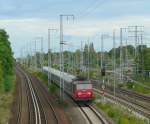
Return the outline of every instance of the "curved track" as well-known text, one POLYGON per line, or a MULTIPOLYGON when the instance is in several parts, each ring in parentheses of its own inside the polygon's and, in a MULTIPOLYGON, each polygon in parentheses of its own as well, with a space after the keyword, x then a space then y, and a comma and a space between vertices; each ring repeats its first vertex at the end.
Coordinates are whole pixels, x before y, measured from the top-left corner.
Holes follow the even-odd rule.
POLYGON ((30 111, 29 115, 29 119, 27 120, 29 120, 29 124, 34 124, 32 123, 39 124, 47 124, 47 122, 43 109, 42 105, 39 99, 39 98, 35 92, 33 88, 32 83, 30 79, 26 73, 19 68, 18 67, 18 71, 23 75, 24 75, 24 76, 26 80, 26 84, 25 84, 27 88, 26 93, 27 91, 28 101, 30 100, 32 103, 31 105, 29 101, 28 104, 29 107, 27 108, 33 108, 33 110, 28 110, 30 111))
POLYGON ((31 96, 31 94, 28 88, 27 81, 25 77, 18 69, 17 67, 16 70, 17 82, 16 86, 17 84, 16 91, 16 101, 14 105, 13 104, 13 109, 12 111, 13 115, 11 119, 9 120, 9 124, 33 124, 35 119, 34 112, 33 102, 31 96))
POLYGON ((46 113, 45 113, 48 119, 50 115, 51 119, 51 122, 49 119, 47 120, 49 123, 53 123, 60 124, 59 118, 56 111, 55 110, 55 109, 50 101, 50 99, 48 95, 45 91, 45 87, 40 83, 39 82, 36 78, 33 77, 33 79, 30 75, 30 79, 32 80, 35 91, 41 99, 41 101, 43 105, 44 106, 48 106, 51 111, 47 111, 47 108, 45 108, 46 113))
MULTIPOLYGON (((10 118, 9 124, 60 124, 60 118, 58 118, 57 113, 51 103, 50 98, 48 94, 50 92, 45 92, 45 87, 34 79, 34 78, 21 69, 19 66, 16 66, 16 72, 18 80, 17 85, 17 97, 15 106, 14 111, 15 112, 12 118, 11 120, 10 118)), ((63 122, 61 122, 61 124, 63 124, 63 122)))

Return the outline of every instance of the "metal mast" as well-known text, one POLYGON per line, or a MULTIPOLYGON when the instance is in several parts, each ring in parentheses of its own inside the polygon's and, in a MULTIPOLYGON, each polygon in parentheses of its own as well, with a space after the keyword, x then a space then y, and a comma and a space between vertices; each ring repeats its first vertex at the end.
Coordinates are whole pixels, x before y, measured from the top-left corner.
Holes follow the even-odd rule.
POLYGON ((81 40, 81 51, 80 64, 80 70, 83 71, 83 45, 81 40))
POLYGON ((128 28, 120 28, 120 80, 122 84, 123 82, 123 30, 127 31, 125 30, 128 28))
POLYGON ((52 31, 56 31, 58 29, 48 29, 48 85, 52 84, 51 83, 51 75, 50 71, 51 65, 51 51, 52 53, 51 46, 51 33, 52 31))
POLYGON ((103 41, 104 35, 101 35, 101 70, 103 67, 103 58, 104 60, 103 56, 104 58, 103 53, 103 41))
POLYGON ((135 34, 128 37, 134 37, 135 41, 135 48, 134 55, 134 59, 137 60, 136 65, 136 69, 135 70, 136 74, 137 74, 139 67, 139 63, 138 65, 139 59, 139 54, 138 56, 139 52, 139 48, 138 50, 139 43, 138 38, 140 32, 142 35, 144 26, 129 26, 128 28, 130 33, 134 33, 135 34))
POLYGON ((34 66, 36 71, 37 67, 37 63, 36 50, 36 38, 34 44, 35 42, 34 46, 35 44, 34 54, 35 52, 35 58, 34 56, 35 62, 34 61, 35 65, 34 66))
POLYGON ((116 75, 115 77, 116 71, 115 72, 116 68, 116 43, 115 39, 116 41, 115 36, 115 29, 113 32, 113 55, 114 53, 113 58, 113 63, 114 77, 114 97, 116 92, 115 90, 116 84, 116 75))
POLYGON ((88 81, 89 79, 90 73, 89 75, 90 71, 90 61, 89 63, 90 59, 90 50, 89 46, 90 48, 89 42, 89 38, 88 41, 88 81))
POLYGON ((120 28, 120 80, 122 84, 123 82, 122 78, 123 74, 122 76, 123 71, 122 66, 123 62, 122 64, 122 47, 123 43, 122 38, 122 32, 123 28, 120 28))
POLYGON ((43 67, 44 62, 43 64, 43 61, 44 57, 43 50, 43 37, 41 37, 41 54, 40 59, 41 57, 41 71, 43 67))
POLYGON ((63 101, 64 97, 64 81, 62 77, 64 77, 64 63, 63 48, 64 41, 63 38, 63 17, 66 17, 68 21, 69 17, 73 19, 74 21, 74 15, 60 15, 60 72, 61 70, 60 74, 61 72, 60 76, 61 74, 60 79, 60 96, 62 99, 63 101))

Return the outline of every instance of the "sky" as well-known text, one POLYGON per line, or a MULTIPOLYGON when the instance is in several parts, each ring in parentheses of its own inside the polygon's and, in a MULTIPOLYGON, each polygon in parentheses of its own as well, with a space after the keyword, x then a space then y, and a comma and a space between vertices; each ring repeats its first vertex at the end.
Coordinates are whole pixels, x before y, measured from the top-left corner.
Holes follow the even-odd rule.
MULTIPOLYGON (((0 27, 6 30, 10 36, 10 40, 13 51, 15 57, 19 57, 22 50, 27 51, 27 49, 33 49, 35 40, 39 40, 35 37, 44 37, 44 50, 47 51, 47 42, 48 28, 55 28, 58 30, 52 33, 52 42, 51 46, 54 51, 59 49, 59 25, 60 13, 65 15, 69 14, 73 14, 75 18, 74 20, 63 18, 64 30, 64 41, 70 42, 68 46, 67 44, 64 48, 68 50, 70 49, 72 50, 80 47, 81 41, 84 43, 90 42, 94 42, 95 49, 100 49, 100 34, 108 34, 112 36, 113 29, 119 37, 119 28, 134 25, 144 26, 144 33, 146 38, 149 39, 150 29, 150 0, 0 0, 0 27)), ((111 37, 106 39, 105 40, 104 45, 105 49, 112 48, 112 41, 111 37)), ((38 42, 37 47, 40 51, 40 42, 38 42)))

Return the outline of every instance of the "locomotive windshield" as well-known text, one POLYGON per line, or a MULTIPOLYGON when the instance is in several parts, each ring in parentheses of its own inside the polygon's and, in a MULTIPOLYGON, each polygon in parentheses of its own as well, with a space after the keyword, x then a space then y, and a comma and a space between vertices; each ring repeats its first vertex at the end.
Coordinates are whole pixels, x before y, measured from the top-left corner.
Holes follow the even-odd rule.
POLYGON ((92 89, 92 84, 77 84, 77 88, 76 86, 77 90, 86 89, 92 89))

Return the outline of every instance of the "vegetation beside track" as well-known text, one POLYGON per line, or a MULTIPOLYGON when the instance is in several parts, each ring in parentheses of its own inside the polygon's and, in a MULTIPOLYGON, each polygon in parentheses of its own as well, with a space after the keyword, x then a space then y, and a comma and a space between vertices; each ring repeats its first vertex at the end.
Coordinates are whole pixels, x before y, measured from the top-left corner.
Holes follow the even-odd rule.
POLYGON ((129 83, 126 83, 124 87, 131 90, 141 93, 146 94, 150 94, 150 89, 146 89, 146 88, 140 85, 136 84, 132 82, 127 82, 129 83))
MULTIPOLYGON (((37 77, 48 86, 48 76, 40 71, 35 71, 37 72, 32 72, 33 75, 37 77)), ((49 91, 54 94, 56 95, 58 91, 57 92, 58 87, 57 89, 56 85, 52 84, 49 86, 49 91)))
POLYGON ((9 92, 3 93, 0 94, 0 124, 6 124, 8 121, 11 115, 11 110, 12 104, 14 100, 14 95, 15 85, 16 79, 15 75, 13 75, 9 77, 9 80, 12 82, 15 82, 13 83, 12 84, 11 89, 9 92))
POLYGON ((12 86, 11 76, 13 75, 13 54, 12 52, 10 43, 8 39, 9 39, 9 37, 6 31, 1 29, 0 30, 0 93, 9 92, 11 90, 12 86))
POLYGON ((105 99, 105 101, 101 99, 100 101, 96 102, 96 106, 103 111, 104 111, 105 114, 109 117, 117 124, 148 124, 147 120, 146 120, 142 118, 140 118, 131 112, 131 111, 124 108, 117 104, 112 103, 108 102, 105 99))
POLYGON ((142 76, 138 75, 140 76, 137 76, 133 79, 135 80, 149 87, 150 87, 150 77, 146 77, 142 76))
POLYGON ((33 75, 37 77, 41 80, 47 85, 48 85, 48 76, 40 71, 35 71, 30 73, 34 74, 33 75))
POLYGON ((15 88, 15 77, 13 67, 13 54, 12 52, 10 43, 8 39, 9 39, 9 37, 6 31, 2 29, 0 29, 0 124, 6 124, 11 115, 11 108, 13 101, 13 95, 15 88))

